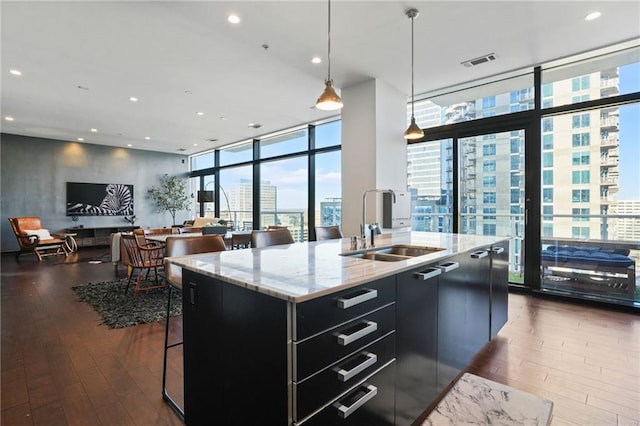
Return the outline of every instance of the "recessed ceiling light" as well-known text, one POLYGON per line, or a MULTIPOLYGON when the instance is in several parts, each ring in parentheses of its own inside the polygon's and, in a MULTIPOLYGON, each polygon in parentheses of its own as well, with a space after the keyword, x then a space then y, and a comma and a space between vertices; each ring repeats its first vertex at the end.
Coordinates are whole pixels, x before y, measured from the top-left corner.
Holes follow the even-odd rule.
POLYGON ((148 136, 144 136, 146 137, 143 139, 148 140, 150 140, 152 138, 148 136))
POLYGON ((98 132, 99 131, 95 128, 91 128, 90 131, 94 133, 98 132))
POLYGON ((195 113, 197 114, 195 115, 202 116, 204 115, 204 112, 199 111, 195 113))
POLYGON ((10 116, 5 116, 5 120, 8 121, 14 121, 14 118, 10 116))
POLYGON ((22 75, 22 72, 19 70, 15 69, 11 69, 10 68, 9 73, 13 75, 20 76, 22 75))
POLYGON ((231 24, 236 24, 240 23, 240 18, 238 15, 232 14, 227 17, 228 22, 233 23, 231 24))
POLYGON ((84 141, 84 138, 80 137, 78 137, 77 140, 81 142, 84 141))
POLYGON ((315 64, 319 64, 323 61, 322 60, 321 58, 316 56, 312 58, 311 62, 315 64))
POLYGON ((227 120, 227 117, 223 116, 219 117, 221 121, 222 119, 223 121, 227 120))
POLYGON ((196 143, 194 143, 193 146, 198 146, 198 144, 196 143))
POLYGON ((600 17, 601 16, 601 12, 597 11, 596 11, 589 13, 584 19, 587 21, 591 21, 596 19, 600 17))
POLYGON ((134 145, 130 144, 127 144, 127 147, 131 147, 134 145))
POLYGON ((248 126, 249 128, 258 129, 262 127, 263 127, 263 125, 258 123, 249 123, 248 126))
POLYGON ((137 102, 139 99, 137 97, 133 97, 133 96, 128 99, 132 102, 137 102))

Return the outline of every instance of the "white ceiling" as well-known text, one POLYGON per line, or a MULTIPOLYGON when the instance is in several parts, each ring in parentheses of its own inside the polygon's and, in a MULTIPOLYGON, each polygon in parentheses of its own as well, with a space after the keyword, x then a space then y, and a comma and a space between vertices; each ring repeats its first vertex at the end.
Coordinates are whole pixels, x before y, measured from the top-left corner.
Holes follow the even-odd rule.
MULTIPOLYGON (((183 1, 39 2, 2 0, 0 8, 2 29, 1 78, 2 132, 65 140, 81 138, 90 143, 176 153, 190 154, 336 115, 311 108, 323 88, 327 70, 327 1, 183 1), (226 16, 233 11, 243 19, 237 26, 226 22, 226 16), (316 66, 309 61, 316 54, 326 61, 316 66), (249 129, 248 123, 262 123, 261 129, 249 129), (19 69, 23 76, 10 75, 9 69, 19 69), (128 100, 131 95, 140 98, 136 104, 128 100), (14 117, 14 122, 5 121, 4 116, 14 117)), ((331 75, 338 90, 374 77, 410 94, 410 48, 411 24, 404 11, 415 6, 421 13, 415 21, 415 90, 418 94, 522 68, 640 37, 640 1, 332 1, 331 75), (498 60, 472 68, 464 68, 460 62, 493 52, 498 60), (603 13, 601 18, 587 23, 583 18, 594 9, 603 13)))

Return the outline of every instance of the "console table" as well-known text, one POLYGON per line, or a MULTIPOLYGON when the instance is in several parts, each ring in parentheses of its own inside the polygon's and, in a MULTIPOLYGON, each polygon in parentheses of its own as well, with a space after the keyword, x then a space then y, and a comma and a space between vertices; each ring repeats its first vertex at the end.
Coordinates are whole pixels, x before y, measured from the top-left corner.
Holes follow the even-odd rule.
POLYGON ((59 232, 78 234, 75 237, 78 247, 110 246, 110 237, 112 233, 125 232, 130 232, 134 229, 138 228, 138 226, 113 226, 109 227, 98 227, 68 228, 59 232))

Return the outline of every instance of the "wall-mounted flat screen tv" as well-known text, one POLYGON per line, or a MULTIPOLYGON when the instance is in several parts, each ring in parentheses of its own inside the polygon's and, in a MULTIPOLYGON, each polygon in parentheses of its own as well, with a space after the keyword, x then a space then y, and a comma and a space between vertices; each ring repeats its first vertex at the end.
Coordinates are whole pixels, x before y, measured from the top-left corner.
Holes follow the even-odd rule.
POLYGON ((134 211, 133 185, 85 183, 67 182, 66 193, 67 206, 66 213, 67 216, 122 216, 133 215, 134 211))

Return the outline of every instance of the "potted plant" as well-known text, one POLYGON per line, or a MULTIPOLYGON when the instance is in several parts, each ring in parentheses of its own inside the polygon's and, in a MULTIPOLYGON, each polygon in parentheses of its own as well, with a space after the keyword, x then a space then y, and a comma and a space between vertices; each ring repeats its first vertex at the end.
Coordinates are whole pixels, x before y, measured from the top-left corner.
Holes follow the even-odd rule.
POLYGON ((186 182, 177 176, 171 176, 164 174, 161 178, 161 184, 157 187, 153 186, 148 189, 148 194, 155 203, 158 212, 163 212, 168 211, 172 218, 172 225, 176 226, 175 218, 176 212, 182 210, 188 210, 190 205, 186 187, 186 182))

